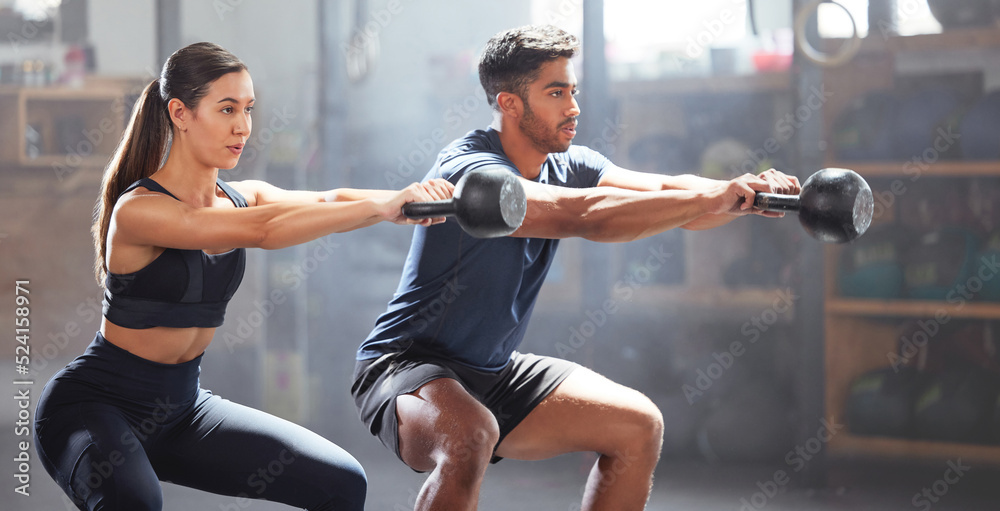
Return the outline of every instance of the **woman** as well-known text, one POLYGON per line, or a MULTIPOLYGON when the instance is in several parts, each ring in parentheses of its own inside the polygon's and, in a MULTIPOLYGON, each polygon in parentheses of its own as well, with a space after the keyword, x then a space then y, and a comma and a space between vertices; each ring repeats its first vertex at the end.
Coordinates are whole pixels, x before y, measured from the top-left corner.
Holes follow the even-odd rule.
POLYGON ((214 43, 197 43, 177 51, 166 62, 159 79, 150 83, 137 103, 122 140, 105 173, 94 228, 97 273, 105 288, 104 315, 99 333, 84 354, 54 376, 40 397, 35 424, 36 444, 44 467, 81 510, 158 510, 162 508, 161 480, 225 495, 265 499, 311 510, 362 510, 367 482, 361 466, 346 451, 300 426, 223 399, 199 387, 200 359, 224 316, 226 305, 242 280, 246 247, 280 248, 387 220, 397 223, 437 223, 408 221, 399 212, 405 202, 450 198, 453 188, 446 180, 413 185, 400 192, 364 190, 286 191, 255 180, 229 184, 218 179, 218 169, 235 167, 251 130, 252 81, 244 63, 214 43))

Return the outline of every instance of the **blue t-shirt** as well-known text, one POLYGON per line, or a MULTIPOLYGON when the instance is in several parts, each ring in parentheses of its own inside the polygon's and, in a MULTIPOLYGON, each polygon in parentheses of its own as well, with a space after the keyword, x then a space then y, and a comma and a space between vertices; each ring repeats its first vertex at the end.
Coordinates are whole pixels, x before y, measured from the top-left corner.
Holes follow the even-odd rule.
MULTIPOLYGON (((421 349, 481 370, 498 370, 506 364, 522 340, 538 294, 555 254, 558 241, 553 239, 507 237, 488 239, 475 238, 465 233, 452 217, 447 222, 428 227, 416 226, 399 286, 385 313, 379 317, 373 330, 358 350, 357 359, 363 360, 402 350, 412 343, 419 343, 421 349)), ((497 131, 490 129, 472 131, 443 150, 425 179, 440 177, 455 183, 468 171, 489 165, 500 165, 520 174, 505 154, 497 131)), ((599 153, 582 146, 571 146, 567 152, 548 155, 536 182, 552 185, 577 188, 595 187, 611 162, 599 153)))

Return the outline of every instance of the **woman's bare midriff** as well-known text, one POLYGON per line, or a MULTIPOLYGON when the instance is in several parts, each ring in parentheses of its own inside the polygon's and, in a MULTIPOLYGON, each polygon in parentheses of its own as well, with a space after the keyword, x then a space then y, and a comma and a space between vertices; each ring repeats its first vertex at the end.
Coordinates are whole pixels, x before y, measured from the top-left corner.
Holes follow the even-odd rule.
POLYGON ((100 331, 106 340, 136 356, 152 361, 165 364, 177 364, 187 362, 196 358, 206 350, 214 335, 215 328, 179 328, 157 327, 146 329, 132 329, 121 327, 103 318, 100 331))

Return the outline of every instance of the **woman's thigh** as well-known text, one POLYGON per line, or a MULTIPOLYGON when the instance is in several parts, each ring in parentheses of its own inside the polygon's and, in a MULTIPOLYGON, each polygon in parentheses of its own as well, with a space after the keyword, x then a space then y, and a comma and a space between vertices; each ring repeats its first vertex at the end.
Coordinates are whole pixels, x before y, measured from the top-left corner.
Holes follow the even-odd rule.
POLYGON ((157 476, 143 448, 134 435, 127 419, 116 407, 98 403, 84 402, 47 413, 36 430, 36 445, 45 469, 80 509, 125 510, 159 510, 162 506, 161 488, 157 476))
POLYGON ((223 399, 203 390, 202 395, 190 416, 185 427, 176 429, 151 448, 150 456, 161 480, 241 499, 265 499, 311 510, 341 509, 346 510, 363 510, 367 485, 365 473, 354 457, 335 444, 301 426, 258 410, 223 399))

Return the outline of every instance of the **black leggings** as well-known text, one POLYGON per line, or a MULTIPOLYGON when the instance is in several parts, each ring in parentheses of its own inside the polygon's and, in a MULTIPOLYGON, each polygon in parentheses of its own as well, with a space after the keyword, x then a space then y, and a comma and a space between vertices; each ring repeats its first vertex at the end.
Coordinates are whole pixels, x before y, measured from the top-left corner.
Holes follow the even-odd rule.
POLYGON ((241 499, 265 499, 309 510, 363 510, 367 480, 361 465, 345 450, 305 428, 257 410, 225 400, 199 387, 200 358, 177 365, 156 363, 133 355, 105 340, 99 333, 86 352, 54 376, 45 386, 37 407, 35 427, 36 444, 43 466, 81 510, 160 510, 163 504, 159 480, 234 497, 232 509, 242 509, 241 499))

